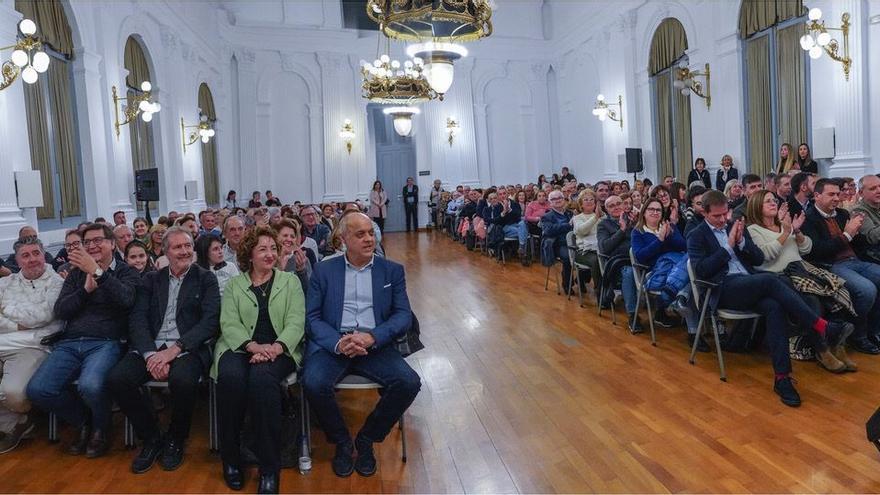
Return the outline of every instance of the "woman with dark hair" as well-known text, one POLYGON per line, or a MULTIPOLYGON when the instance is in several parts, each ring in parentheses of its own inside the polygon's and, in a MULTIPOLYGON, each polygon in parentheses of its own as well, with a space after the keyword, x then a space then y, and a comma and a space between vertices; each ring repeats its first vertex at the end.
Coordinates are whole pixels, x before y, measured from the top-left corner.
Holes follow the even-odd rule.
POLYGON ((133 268, 142 276, 150 272, 156 270, 148 253, 147 246, 142 242, 138 240, 132 240, 126 247, 124 251, 124 257, 126 264, 133 268))
POLYGON ((235 190, 230 190, 227 194, 224 205, 224 209, 225 208, 232 210, 237 208, 237 201, 236 196, 237 194, 235 190))
POLYGON ((381 181, 377 180, 374 183, 369 196, 369 208, 367 214, 379 227, 380 231, 384 232, 384 221, 387 216, 387 208, 388 198, 381 181))
POLYGON ((283 219, 274 225, 280 244, 280 253, 278 263, 278 268, 286 272, 293 273, 299 277, 304 294, 307 293, 309 282, 314 265, 317 261, 312 252, 301 245, 301 223, 291 219, 283 219))
POLYGON ((807 143, 801 143, 798 149, 797 163, 801 171, 816 174, 818 174, 818 164, 812 159, 810 147, 807 143))
POLYGON ((520 191, 516 193, 515 199, 516 203, 520 206, 522 212, 525 212, 527 205, 526 195, 525 191, 520 191))
MULTIPOLYGON (((673 197, 671 191, 661 184, 659 184, 650 188, 649 198, 656 198, 661 204, 663 209, 662 216, 662 220, 671 222, 672 224, 677 225, 680 219, 677 199, 673 197)), ((643 203, 643 209, 648 202, 646 199, 643 203)))
POLYGON ((218 237, 211 235, 206 236, 202 236, 196 241, 194 249, 196 256, 196 263, 201 267, 213 273, 217 277, 219 291, 222 298, 225 287, 232 278, 240 274, 237 266, 233 263, 228 263, 224 260, 223 245, 222 241, 218 237))
POLYGON ((562 186, 563 182, 558 173, 553 173, 552 176, 551 184, 554 186, 562 186))
POLYGON ((263 206, 261 202, 261 193, 258 191, 253 191, 251 200, 248 203, 248 209, 256 208, 260 208, 263 206))
POLYGON ((706 163, 703 157, 698 157, 695 161, 693 169, 690 171, 687 182, 687 187, 694 182, 701 182, 707 189, 711 189, 711 178, 709 173, 706 169, 706 163))
POLYGON ((537 183, 537 187, 538 189, 542 189, 544 184, 548 182, 547 181, 545 174, 541 174, 538 176, 537 183))
POLYGON ((243 460, 241 456, 241 432, 245 414, 249 415, 255 438, 253 444, 260 475, 258 493, 279 493, 282 440, 282 390, 279 384, 295 371, 302 363, 305 328, 305 301, 300 282, 295 275, 276 269, 279 250, 275 231, 267 227, 257 227, 243 237, 237 252, 237 260, 243 273, 229 281, 221 306, 220 335, 216 345, 211 375, 216 381, 218 408, 218 427, 224 481, 230 489, 241 490, 244 484, 243 460))

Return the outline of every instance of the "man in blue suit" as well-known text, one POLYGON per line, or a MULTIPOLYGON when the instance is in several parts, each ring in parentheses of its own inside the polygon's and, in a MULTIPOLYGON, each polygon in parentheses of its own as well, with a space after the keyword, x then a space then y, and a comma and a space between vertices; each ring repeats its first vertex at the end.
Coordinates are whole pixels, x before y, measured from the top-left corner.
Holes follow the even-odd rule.
POLYGON ((377 469, 372 443, 381 442, 413 401, 420 389, 420 378, 406 362, 394 345, 395 339, 405 334, 411 323, 412 315, 406 291, 403 266, 374 255, 375 239, 371 220, 363 213, 349 213, 340 220, 339 229, 346 248, 345 254, 317 264, 307 294, 307 347, 303 375, 303 385, 306 395, 329 442, 337 445, 332 467, 337 476, 347 477, 355 470, 362 476, 371 476, 377 469), (335 398, 335 384, 348 374, 361 375, 383 386, 382 397, 353 442, 335 398), (356 462, 353 456, 355 447, 358 453, 356 462))
POLYGON ((806 335, 814 346, 833 348, 854 329, 850 323, 830 322, 822 318, 788 285, 776 273, 756 271, 754 267, 764 263, 764 254, 751 240, 741 218, 727 228, 728 206, 726 197, 719 191, 711 190, 703 195, 702 201, 705 212, 705 222, 693 229, 688 238, 688 255, 697 279, 721 285, 713 293, 711 305, 733 310, 754 311, 764 316, 766 320, 765 340, 772 359, 775 377, 774 390, 785 405, 799 407, 801 399, 792 382, 787 331, 787 317, 793 318, 802 328, 814 329, 806 335))

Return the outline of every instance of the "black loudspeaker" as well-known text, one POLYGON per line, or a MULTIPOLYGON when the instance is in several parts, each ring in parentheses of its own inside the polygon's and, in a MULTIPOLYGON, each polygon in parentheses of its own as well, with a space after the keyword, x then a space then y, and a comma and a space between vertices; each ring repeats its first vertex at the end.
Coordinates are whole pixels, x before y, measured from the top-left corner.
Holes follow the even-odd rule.
POLYGON ((643 171, 644 170, 642 148, 625 148, 626 160, 626 165, 627 169, 625 172, 635 174, 643 171))
POLYGON ((158 168, 152 168, 136 171, 135 174, 136 200, 141 202, 148 201, 160 201, 159 193, 158 172, 158 168))

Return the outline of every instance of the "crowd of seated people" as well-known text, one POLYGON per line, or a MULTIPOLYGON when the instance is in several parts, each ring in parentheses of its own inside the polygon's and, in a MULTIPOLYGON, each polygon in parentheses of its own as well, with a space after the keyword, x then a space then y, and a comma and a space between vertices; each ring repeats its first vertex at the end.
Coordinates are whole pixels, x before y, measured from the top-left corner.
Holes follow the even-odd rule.
POLYGON ((241 490, 246 482, 240 441, 246 415, 259 469, 258 493, 278 492, 283 441, 296 441, 282 434, 282 381, 297 371, 319 423, 336 450, 331 466, 338 476, 372 476, 378 468, 372 445, 383 440, 420 391, 420 380, 393 343, 408 331, 412 319, 402 266, 383 257, 380 229, 360 203, 274 206, 277 199, 267 190, 267 208, 255 192, 250 209, 237 208, 231 191, 232 208, 208 209, 196 215, 170 212, 152 226, 139 216, 129 228, 123 211, 113 213, 113 224, 100 218, 66 232, 61 250, 52 257, 32 227, 22 228, 0 279, 0 454, 16 449, 34 430, 33 408, 53 415, 76 430, 65 452, 90 458, 106 456, 112 443, 111 407, 114 402, 129 420, 141 445, 130 466, 132 473, 144 473, 158 463, 164 471, 174 470, 183 465, 200 384, 215 380, 223 478, 230 489, 241 490), (349 437, 334 395, 336 380, 348 373, 364 373, 384 388, 381 399, 355 438, 349 437), (167 381, 169 421, 163 428, 145 384, 167 381))
MULTIPOLYGON (((515 208, 524 212, 518 222, 519 255, 525 265, 538 255, 545 264, 560 262, 565 293, 592 277, 598 306, 609 308, 619 288, 632 334, 644 331, 637 307, 637 291, 629 255, 649 270, 645 288, 654 294, 652 322, 667 328, 685 322, 690 346, 707 353, 711 348, 703 338, 696 338, 699 315, 686 267, 689 260, 698 279, 721 284, 709 304, 713 307, 754 311, 764 316, 764 339, 774 366, 774 390, 785 405, 796 406, 802 402, 791 380, 790 355, 802 360, 814 356, 820 366, 833 373, 853 372, 859 368, 846 350, 872 355, 880 353, 880 177, 871 174, 861 178, 821 178, 806 143, 797 149, 784 145, 778 168, 765 176, 739 172, 729 155, 723 155, 713 185, 704 159, 698 157, 686 185, 667 175, 655 186, 648 179, 613 181, 579 182, 568 172, 539 176, 536 183, 475 189, 477 201, 463 197, 463 185, 450 193, 441 190, 438 216, 448 232, 469 246, 475 219, 487 222, 490 232, 474 238, 491 246, 492 228, 515 208), (541 246, 540 255, 525 248, 533 235, 541 246), (570 259, 590 269, 573 274, 570 259), (566 247, 565 236, 573 230, 576 244, 566 247), (504 206, 508 196, 519 198, 513 207, 504 206), (600 273, 599 260, 604 260, 604 273, 600 273), (456 231, 464 220, 466 228, 456 231)), ((501 229, 505 237, 514 235, 509 220, 501 229)))

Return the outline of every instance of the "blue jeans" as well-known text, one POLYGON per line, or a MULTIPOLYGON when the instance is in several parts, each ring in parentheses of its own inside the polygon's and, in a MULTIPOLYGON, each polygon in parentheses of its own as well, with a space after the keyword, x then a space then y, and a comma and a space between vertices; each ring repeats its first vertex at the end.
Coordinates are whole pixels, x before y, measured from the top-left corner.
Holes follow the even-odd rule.
POLYGON ((344 355, 331 353, 322 349, 307 356, 304 365, 302 383, 307 399, 315 412, 315 415, 329 442, 337 444, 350 441, 350 436, 335 397, 335 384, 348 374, 360 375, 383 386, 380 399, 377 405, 367 418, 359 434, 369 441, 381 442, 413 401, 420 390, 421 383, 418 375, 407 363, 396 349, 390 345, 382 349, 373 351, 364 356, 349 358, 344 355))
POLYGON ((877 300, 878 290, 880 286, 880 265, 852 258, 832 264, 831 271, 846 280, 846 287, 851 295, 854 308, 858 316, 853 335, 858 338, 880 333, 880 304, 877 300))
POLYGON ((624 266, 621 270, 621 288, 627 314, 632 314, 636 312, 636 308, 637 290, 633 274, 633 270, 631 266, 624 266))
POLYGON ((528 230, 528 226, 526 221, 524 218, 516 225, 517 229, 517 236, 519 240, 520 247, 524 247, 527 243, 529 233, 528 230))
POLYGON ((81 338, 72 340, 64 340, 58 343, 30 380, 27 389, 27 396, 35 406, 47 412, 52 412, 71 425, 79 427, 87 423, 91 419, 92 428, 109 432, 111 413, 111 402, 104 383, 110 371, 120 359, 122 352, 121 344, 114 340, 81 338), (72 386, 73 382, 78 380, 75 391, 72 386))
POLYGON ((524 247, 525 243, 522 239, 520 230, 519 223, 516 224, 504 225, 502 230, 505 238, 515 238, 519 240, 519 245, 524 247))

